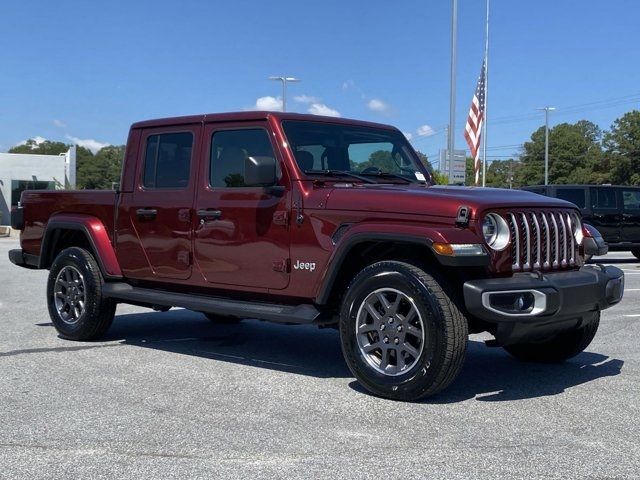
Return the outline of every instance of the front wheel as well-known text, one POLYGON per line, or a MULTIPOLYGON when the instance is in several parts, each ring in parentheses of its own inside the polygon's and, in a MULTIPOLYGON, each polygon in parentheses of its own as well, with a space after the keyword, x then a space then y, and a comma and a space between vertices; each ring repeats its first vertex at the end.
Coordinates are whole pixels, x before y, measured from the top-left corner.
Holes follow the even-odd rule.
POLYGON ((434 394, 448 386, 458 374, 464 362, 468 332, 468 325, 446 283, 441 279, 413 265, 397 261, 381 261, 365 268, 352 281, 343 300, 340 315, 340 334, 343 353, 347 364, 354 375, 363 386, 375 395, 398 400, 415 400, 434 394))
POLYGON ((599 327, 600 313, 594 313, 594 317, 590 323, 581 328, 561 333, 545 341, 524 343, 506 346, 504 348, 506 351, 519 360, 528 362, 543 363, 561 363, 579 354, 586 349, 593 339, 599 327))
POLYGON ((106 333, 112 322, 115 314, 116 304, 114 300, 104 297, 102 293, 103 279, 95 258, 86 250, 76 247, 64 249, 56 258, 49 273, 47 288, 47 300, 50 317, 55 327, 61 336, 68 339, 81 341, 97 339, 106 333))

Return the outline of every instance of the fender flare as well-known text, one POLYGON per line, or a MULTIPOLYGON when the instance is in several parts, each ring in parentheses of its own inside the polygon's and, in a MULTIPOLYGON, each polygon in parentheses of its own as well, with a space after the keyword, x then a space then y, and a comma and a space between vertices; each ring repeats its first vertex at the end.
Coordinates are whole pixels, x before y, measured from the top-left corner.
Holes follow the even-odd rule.
POLYGON ((425 247, 436 259, 442 266, 485 266, 489 264, 490 258, 489 254, 472 258, 462 258, 448 257, 438 254, 432 247, 433 242, 454 243, 478 243, 478 238, 471 230, 452 227, 433 228, 418 225, 412 226, 388 224, 381 224, 355 225, 347 230, 339 239, 328 263, 320 282, 315 301, 319 305, 326 305, 344 260, 355 246, 363 242, 376 241, 390 241, 405 244, 411 244, 425 247))
POLYGON ((61 230, 73 230, 83 232, 92 248, 101 271, 105 279, 122 279, 122 272, 107 230, 101 220, 94 216, 79 214, 59 214, 51 217, 47 223, 41 246, 39 268, 49 268, 54 260, 49 253, 52 242, 56 241, 55 232, 61 230))

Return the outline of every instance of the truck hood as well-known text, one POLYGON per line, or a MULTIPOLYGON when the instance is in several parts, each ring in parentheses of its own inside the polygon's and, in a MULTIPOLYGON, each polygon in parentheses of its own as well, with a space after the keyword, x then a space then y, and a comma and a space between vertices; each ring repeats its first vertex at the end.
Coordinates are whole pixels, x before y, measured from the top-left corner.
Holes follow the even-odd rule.
POLYGON ((368 211, 426 215, 448 217, 455 217, 460 206, 469 206, 472 211, 472 218, 476 218, 485 211, 494 209, 531 207, 544 208, 577 208, 572 203, 526 191, 490 188, 447 186, 401 185, 354 185, 346 184, 342 186, 335 185, 325 203, 327 209, 336 210, 368 211))

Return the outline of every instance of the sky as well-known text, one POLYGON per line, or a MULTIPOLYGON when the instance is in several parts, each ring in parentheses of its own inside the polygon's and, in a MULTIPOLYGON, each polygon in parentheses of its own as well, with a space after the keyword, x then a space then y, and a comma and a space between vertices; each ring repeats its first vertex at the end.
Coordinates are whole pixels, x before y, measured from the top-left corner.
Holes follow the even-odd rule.
MULTIPOLYGON (((327 0, 139 1, 3 0, 0 27, 0 152, 31 137, 71 142, 96 150, 107 144, 125 144, 129 125, 138 120, 168 116, 281 107, 280 85, 267 77, 274 75, 295 76, 302 81, 288 87, 287 110, 334 115, 393 124, 406 133, 415 147, 435 160, 438 150, 446 147, 445 127, 449 121, 451 0, 327 0)), ((491 0, 490 41, 487 110, 489 159, 512 157, 544 119, 537 107, 553 106, 549 124, 589 119, 606 129, 624 112, 640 107, 640 2, 628 0, 599 1, 543 0, 529 1, 491 0)), ((459 0, 456 123, 454 131, 457 149, 466 147, 462 133, 484 53, 485 0, 459 0)))

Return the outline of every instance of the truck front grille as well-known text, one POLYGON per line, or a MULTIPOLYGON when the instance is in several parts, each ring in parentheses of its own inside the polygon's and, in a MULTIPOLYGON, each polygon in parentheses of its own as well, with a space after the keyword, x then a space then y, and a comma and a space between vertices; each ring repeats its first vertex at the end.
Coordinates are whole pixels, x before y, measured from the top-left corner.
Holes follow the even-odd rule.
POLYGON ((576 266, 577 247, 572 231, 572 219, 570 213, 561 211, 536 211, 534 212, 508 212, 505 216, 511 235, 512 257, 512 271, 550 270, 576 266))

